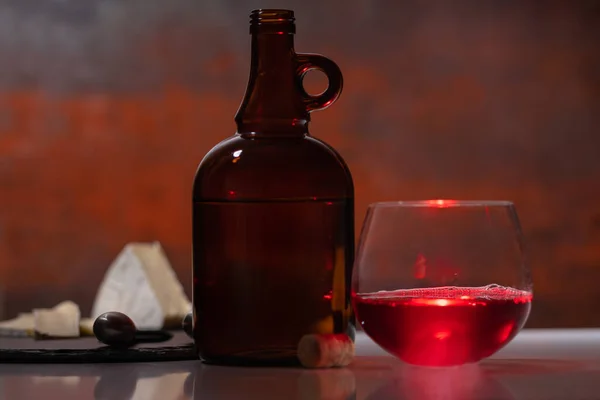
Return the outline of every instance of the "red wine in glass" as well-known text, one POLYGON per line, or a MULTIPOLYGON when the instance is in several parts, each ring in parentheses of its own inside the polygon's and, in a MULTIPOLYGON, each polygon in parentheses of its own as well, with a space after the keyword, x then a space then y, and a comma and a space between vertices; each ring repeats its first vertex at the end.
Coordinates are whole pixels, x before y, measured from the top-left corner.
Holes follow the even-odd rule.
POLYGON ((366 333, 383 348, 408 363, 429 366, 445 366, 458 365, 478 361, 495 353, 513 338, 523 326, 531 310, 532 292, 496 285, 489 285, 484 287, 440 287, 353 294, 353 301, 358 320, 366 333))
POLYGON ((514 203, 502 200, 440 200, 382 202, 369 205, 361 233, 352 281, 352 299, 357 317, 365 332, 381 347, 410 364, 429 366, 449 366, 473 363, 490 356, 512 340, 524 325, 530 313, 533 287, 531 273, 525 256, 523 235, 514 203))

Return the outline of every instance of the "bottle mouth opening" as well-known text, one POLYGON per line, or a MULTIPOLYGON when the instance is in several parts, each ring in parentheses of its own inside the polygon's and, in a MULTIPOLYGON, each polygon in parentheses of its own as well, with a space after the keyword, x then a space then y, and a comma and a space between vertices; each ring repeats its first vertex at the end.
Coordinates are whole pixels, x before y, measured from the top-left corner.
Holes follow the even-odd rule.
POLYGON ((277 9, 255 9, 250 14, 250 33, 274 33, 281 34, 286 33, 291 34, 295 33, 295 19, 293 10, 277 9))
POLYGON ((251 12, 250 17, 251 23, 255 22, 262 23, 292 23, 295 21, 294 14, 293 10, 277 9, 256 9, 251 12))

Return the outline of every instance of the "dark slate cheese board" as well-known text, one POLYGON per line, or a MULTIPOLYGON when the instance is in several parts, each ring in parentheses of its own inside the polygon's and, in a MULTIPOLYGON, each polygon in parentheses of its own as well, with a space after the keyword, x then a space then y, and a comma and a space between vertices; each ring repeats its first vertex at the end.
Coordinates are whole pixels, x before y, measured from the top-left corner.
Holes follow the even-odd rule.
POLYGON ((173 332, 173 338, 168 341, 159 343, 142 343, 126 349, 115 349, 102 344, 94 337, 86 337, 71 339, 49 340, 36 340, 32 338, 0 338, 0 363, 96 363, 149 362, 193 360, 198 359, 191 340, 183 331, 173 332))

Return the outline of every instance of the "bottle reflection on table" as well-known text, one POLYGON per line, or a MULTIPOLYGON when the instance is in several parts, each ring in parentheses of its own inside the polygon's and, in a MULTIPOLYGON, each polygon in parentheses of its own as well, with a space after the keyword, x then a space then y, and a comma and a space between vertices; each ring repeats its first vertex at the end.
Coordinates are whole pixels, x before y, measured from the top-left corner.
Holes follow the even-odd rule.
POLYGON ((242 398, 250 400, 257 399, 266 400, 296 399, 301 400, 356 400, 356 385, 355 376, 352 370, 345 368, 319 369, 312 370, 296 368, 252 368, 220 367, 204 365, 197 370, 193 379, 193 399, 209 399, 213 400, 242 398))

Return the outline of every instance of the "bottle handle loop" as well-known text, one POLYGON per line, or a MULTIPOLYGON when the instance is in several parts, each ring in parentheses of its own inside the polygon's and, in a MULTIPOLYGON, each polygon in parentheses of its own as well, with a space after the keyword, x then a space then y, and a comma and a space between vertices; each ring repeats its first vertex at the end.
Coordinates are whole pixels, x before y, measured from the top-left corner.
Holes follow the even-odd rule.
POLYGON ((326 108, 335 102, 342 92, 343 84, 343 76, 337 64, 331 60, 323 56, 316 54, 296 54, 297 66, 297 76, 298 86, 302 94, 304 104, 305 104, 307 111, 321 110, 326 108), (304 76, 311 70, 317 70, 322 72, 328 77, 328 88, 322 93, 315 96, 308 94, 304 88, 303 83, 304 76))

